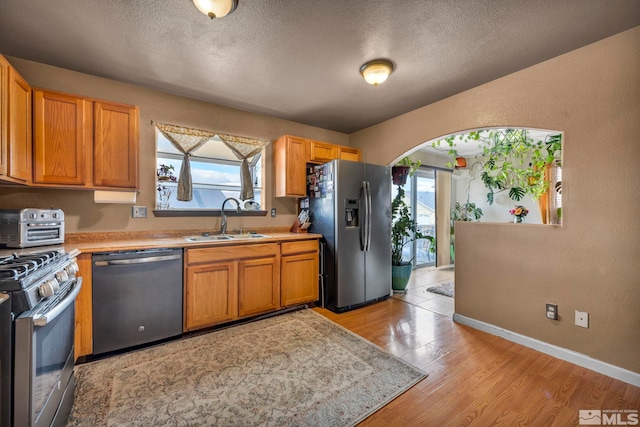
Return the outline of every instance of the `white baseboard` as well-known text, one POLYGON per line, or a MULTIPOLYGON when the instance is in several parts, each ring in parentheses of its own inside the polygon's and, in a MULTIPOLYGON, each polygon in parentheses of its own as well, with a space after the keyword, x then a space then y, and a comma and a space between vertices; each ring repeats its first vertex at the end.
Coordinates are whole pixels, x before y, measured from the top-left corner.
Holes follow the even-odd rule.
POLYGON ((454 321, 505 339, 555 357, 622 381, 632 385, 640 387, 640 374, 608 363, 591 358, 587 355, 560 347, 526 336, 474 319, 456 313, 452 316, 454 321))

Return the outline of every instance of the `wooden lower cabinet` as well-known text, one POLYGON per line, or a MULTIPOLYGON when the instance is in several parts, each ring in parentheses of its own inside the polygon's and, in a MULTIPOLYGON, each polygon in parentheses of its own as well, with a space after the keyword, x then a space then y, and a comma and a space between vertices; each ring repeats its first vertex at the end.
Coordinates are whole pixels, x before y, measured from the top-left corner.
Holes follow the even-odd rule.
POLYGON ((281 289, 280 302, 282 307, 309 302, 317 301, 319 292, 318 275, 319 269, 318 244, 318 240, 307 240, 299 242, 290 242, 282 244, 281 270, 281 289))
POLYGON ((267 243, 220 247, 186 249, 185 299, 185 316, 184 331, 190 331, 224 323, 244 317, 276 310, 280 308, 279 294, 280 290, 280 252, 278 243, 267 243))
POLYGON ((185 303, 186 312, 185 321, 185 327, 187 331, 222 323, 235 319, 238 315, 237 268, 237 261, 227 261, 197 266, 187 267, 186 272, 185 303))
POLYGON ((81 356, 85 356, 93 353, 92 318, 92 300, 93 296, 92 289, 92 253, 83 253, 78 256, 76 261, 79 269, 77 276, 82 278, 82 286, 79 294, 76 300, 75 325, 74 354, 76 359, 81 356))
POLYGON ((239 261, 239 273, 238 282, 239 300, 238 298, 239 311, 238 315, 241 317, 277 310, 279 308, 280 276, 280 266, 278 265, 276 257, 239 261))

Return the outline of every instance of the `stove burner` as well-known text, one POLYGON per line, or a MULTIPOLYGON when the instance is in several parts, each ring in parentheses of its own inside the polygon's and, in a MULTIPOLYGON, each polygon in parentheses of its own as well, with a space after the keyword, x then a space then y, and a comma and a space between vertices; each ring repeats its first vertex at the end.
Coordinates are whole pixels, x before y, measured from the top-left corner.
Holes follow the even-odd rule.
POLYGON ((30 263, 24 263, 20 264, 12 264, 9 266, 0 266, 0 280, 9 279, 14 280, 18 280, 23 277, 24 277, 30 272, 35 271, 37 265, 30 263))
POLYGON ((0 258, 0 279, 4 278, 13 279, 18 279, 23 276, 30 273, 39 268, 50 263, 63 256, 63 253, 53 251, 19 255, 14 253, 13 255, 0 258))

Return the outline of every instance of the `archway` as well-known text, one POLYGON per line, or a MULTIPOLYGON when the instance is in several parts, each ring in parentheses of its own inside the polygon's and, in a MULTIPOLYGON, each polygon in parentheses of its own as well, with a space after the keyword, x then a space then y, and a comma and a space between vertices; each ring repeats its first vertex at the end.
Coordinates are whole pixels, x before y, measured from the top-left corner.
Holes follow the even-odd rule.
MULTIPOLYGON (((517 223, 561 225, 562 215, 562 132, 540 129, 506 127, 504 128, 479 129, 453 133, 423 143, 404 154, 422 165, 410 182, 406 194, 414 217, 421 227, 429 230, 429 234, 436 236, 436 266, 452 264, 455 259, 455 221, 513 222, 517 223), (420 191, 418 183, 421 170, 434 177, 433 189, 420 191), (425 221, 426 215, 421 215, 421 205, 424 211, 434 210, 437 221, 425 221), (429 191, 435 191, 435 198, 429 191)), ((418 239, 409 250, 408 257, 415 260, 413 265, 420 267, 420 241, 418 239)))

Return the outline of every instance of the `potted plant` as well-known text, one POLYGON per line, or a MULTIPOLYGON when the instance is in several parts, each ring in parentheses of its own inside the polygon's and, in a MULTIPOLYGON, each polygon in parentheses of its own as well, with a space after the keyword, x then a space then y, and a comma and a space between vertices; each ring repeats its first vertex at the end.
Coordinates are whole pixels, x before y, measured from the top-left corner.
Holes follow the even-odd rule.
POLYGON ((391 208, 392 212, 392 235, 391 239, 392 251, 392 288, 394 292, 404 292, 409 281, 413 265, 412 264, 413 258, 406 260, 403 256, 403 250, 405 246, 417 239, 429 239, 433 245, 434 237, 422 234, 416 221, 411 218, 410 211, 404 200, 405 192, 402 185, 398 185, 398 192, 392 202, 391 208))
POLYGON ((456 221, 478 221, 483 215, 483 210, 475 205, 477 204, 470 202, 468 198, 465 203, 461 204, 457 201, 454 207, 451 211, 451 239, 450 254, 452 262, 455 260, 454 241, 454 226, 456 221))
POLYGON ((408 156, 405 156, 395 164, 392 168, 392 181, 394 185, 402 185, 406 184, 407 177, 412 175, 415 171, 421 164, 420 160, 415 161, 411 160, 408 156))
POLYGON ((176 178, 173 173, 174 169, 174 165, 170 165, 160 164, 157 170, 157 179, 160 181, 176 181, 176 178))

